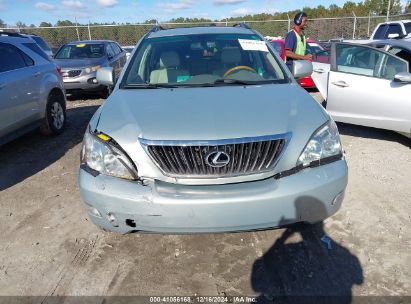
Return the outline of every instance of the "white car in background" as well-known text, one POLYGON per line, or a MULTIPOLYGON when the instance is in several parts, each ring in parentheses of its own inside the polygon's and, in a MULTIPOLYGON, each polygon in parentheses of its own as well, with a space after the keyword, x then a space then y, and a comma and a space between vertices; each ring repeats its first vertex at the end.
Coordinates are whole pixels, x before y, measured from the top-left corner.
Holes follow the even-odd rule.
POLYGON ((331 46, 330 63, 313 62, 313 72, 312 77, 316 85, 325 101, 326 108, 335 121, 396 131, 411 138, 411 76, 410 72, 411 58, 411 43, 404 41, 390 40, 372 42, 375 46, 345 43, 336 43, 331 46))

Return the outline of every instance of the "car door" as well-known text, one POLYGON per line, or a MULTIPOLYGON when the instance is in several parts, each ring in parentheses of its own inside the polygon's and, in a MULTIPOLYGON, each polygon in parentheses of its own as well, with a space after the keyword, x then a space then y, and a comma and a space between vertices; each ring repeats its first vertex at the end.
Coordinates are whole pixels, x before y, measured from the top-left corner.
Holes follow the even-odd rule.
POLYGON ((111 43, 111 46, 115 55, 115 64, 116 68, 115 71, 116 77, 119 77, 120 74, 123 66, 124 65, 122 53, 121 48, 115 43, 111 43))
POLYGON ((312 61, 313 69, 313 71, 311 76, 317 88, 322 96, 324 100, 327 100, 328 86, 328 79, 330 68, 330 64, 326 63, 312 61))
POLYGON ((36 109, 38 108, 37 102, 38 96, 36 89, 33 84, 35 81, 34 61, 16 47, 7 43, 0 43, 0 136, 4 136, 17 129, 31 122, 37 115, 36 109))
POLYGON ((117 43, 113 43, 113 47, 117 50, 119 58, 119 65, 121 69, 122 69, 125 64, 127 60, 126 53, 117 43))
POLYGON ((327 110, 337 121, 404 132, 411 132, 411 84, 393 80, 398 72, 408 72, 408 62, 384 51, 368 46, 344 43, 337 43, 332 46, 331 59, 331 67, 328 77, 327 110))
POLYGON ((107 43, 106 47, 107 57, 108 55, 109 66, 113 68, 114 69, 116 78, 118 77, 118 63, 116 60, 116 55, 114 50, 111 44, 112 43, 107 43))

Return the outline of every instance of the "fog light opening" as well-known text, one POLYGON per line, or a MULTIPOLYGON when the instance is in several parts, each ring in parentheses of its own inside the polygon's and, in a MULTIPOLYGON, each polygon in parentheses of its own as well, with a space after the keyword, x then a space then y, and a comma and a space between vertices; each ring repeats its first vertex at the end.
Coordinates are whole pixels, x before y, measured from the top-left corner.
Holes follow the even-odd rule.
POLYGON ((337 194, 331 204, 333 206, 338 205, 342 202, 343 198, 343 194, 345 193, 341 192, 338 194, 337 194))
POLYGON ((97 79, 95 78, 91 78, 87 80, 88 83, 93 84, 97 84, 97 79))
POLYGON ((115 215, 114 214, 109 212, 108 214, 107 212, 107 217, 108 221, 112 224, 113 227, 117 227, 119 226, 118 221, 115 215))
POLYGON ((101 218, 102 216, 100 212, 94 207, 89 205, 85 205, 87 206, 87 210, 89 214, 93 215, 93 216, 101 218))
POLYGON ((134 220, 130 219, 126 219, 126 224, 127 226, 135 228, 136 226, 136 224, 134 220))

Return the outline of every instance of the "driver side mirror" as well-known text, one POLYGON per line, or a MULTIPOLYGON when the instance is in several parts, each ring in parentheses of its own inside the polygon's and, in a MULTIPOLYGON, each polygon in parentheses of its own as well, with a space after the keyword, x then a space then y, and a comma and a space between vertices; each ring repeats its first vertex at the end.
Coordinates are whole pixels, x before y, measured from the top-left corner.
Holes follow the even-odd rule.
POLYGON ((313 66, 311 62, 307 60, 294 60, 293 64, 293 68, 292 73, 295 78, 300 78, 304 77, 309 76, 311 75, 313 70, 313 66))
POLYGON ((104 67, 99 69, 98 68, 96 75, 97 82, 100 84, 108 86, 112 86, 114 85, 115 75, 114 69, 111 67, 104 67))
POLYGON ((388 39, 395 39, 400 38, 400 34, 396 33, 392 33, 388 35, 388 39))
POLYGON ((411 83, 411 73, 403 72, 398 72, 394 77, 394 81, 396 82, 407 83, 411 83))

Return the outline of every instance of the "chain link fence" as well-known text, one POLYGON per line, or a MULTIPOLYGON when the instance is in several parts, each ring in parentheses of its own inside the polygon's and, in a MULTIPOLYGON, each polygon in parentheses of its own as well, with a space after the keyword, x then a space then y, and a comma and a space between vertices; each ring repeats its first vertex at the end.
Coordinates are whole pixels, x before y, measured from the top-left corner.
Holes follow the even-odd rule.
MULTIPOLYGON (((152 28, 155 24, 135 24, 131 25, 87 25, 56 27, 3 28, 0 30, 18 32, 29 34, 35 34, 41 36, 47 41, 51 48, 56 49, 65 43, 77 40, 88 40, 107 39, 119 42, 121 46, 135 45, 140 38, 152 28)), ((353 14, 353 17, 325 18, 310 19, 306 34, 309 37, 321 40, 336 39, 364 39, 370 36, 377 24, 386 21, 386 16, 372 16, 358 17, 353 14)), ((292 20, 247 21, 245 20, 251 27, 265 36, 285 36, 292 26, 292 20)), ((161 23, 167 27, 180 27, 210 25, 210 23, 161 23)), ((411 14, 391 16, 389 21, 411 19, 411 14)), ((232 26, 237 22, 214 22, 214 26, 232 26)))

